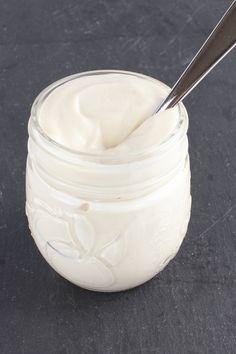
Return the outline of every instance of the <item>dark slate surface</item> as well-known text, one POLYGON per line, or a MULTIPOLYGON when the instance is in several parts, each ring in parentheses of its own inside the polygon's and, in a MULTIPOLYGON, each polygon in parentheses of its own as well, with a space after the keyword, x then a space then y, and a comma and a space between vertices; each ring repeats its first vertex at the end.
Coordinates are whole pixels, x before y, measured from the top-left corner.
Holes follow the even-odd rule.
POLYGON ((113 294, 102 294, 86 291, 74 286, 60 277, 50 268, 39 254, 30 236, 24 212, 25 191, 24 186, 27 136, 27 122, 32 101, 38 92, 51 82, 69 74, 98 68, 113 68, 137 71, 159 78, 171 86, 230 2, 225 0, 171 0, 116 0, 39 0, 0 0, 0 343, 0 354, 45 354, 88 353, 105 354, 109 353, 214 354, 236 354, 236 140, 236 76, 235 53, 231 54, 195 91, 186 101, 190 116, 189 136, 192 172, 192 185, 193 205, 191 222, 187 236, 177 257, 161 274, 143 286, 128 292, 113 294))

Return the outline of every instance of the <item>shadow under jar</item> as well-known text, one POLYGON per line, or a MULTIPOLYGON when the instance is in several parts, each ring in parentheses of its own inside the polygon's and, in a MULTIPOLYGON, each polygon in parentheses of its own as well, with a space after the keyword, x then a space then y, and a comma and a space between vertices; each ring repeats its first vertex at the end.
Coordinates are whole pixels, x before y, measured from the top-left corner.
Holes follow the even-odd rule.
MULTIPOLYGON (((38 96, 33 105, 29 122, 29 133, 26 184, 26 211, 31 232, 36 244, 46 261, 62 276, 77 285, 91 290, 112 292, 129 289, 145 282, 160 272, 177 253, 186 233, 190 215, 191 204, 190 187, 190 173, 187 136, 188 116, 183 104, 178 105, 178 123, 172 134, 162 143, 139 152, 131 152, 119 156, 85 153, 71 150, 58 144, 47 136, 40 126, 38 117, 40 108, 49 95, 58 87, 69 81, 82 76, 104 74, 104 70, 73 75, 58 81, 47 88, 38 96)), ((127 74, 153 81, 168 93, 169 88, 157 80, 140 74, 116 71, 106 71, 106 72, 127 74)))

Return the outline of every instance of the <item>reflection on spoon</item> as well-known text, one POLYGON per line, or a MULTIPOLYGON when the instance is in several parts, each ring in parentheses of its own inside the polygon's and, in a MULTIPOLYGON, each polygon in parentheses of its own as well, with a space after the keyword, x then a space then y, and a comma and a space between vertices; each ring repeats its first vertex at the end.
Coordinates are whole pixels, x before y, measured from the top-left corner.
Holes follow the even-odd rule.
POLYGON ((235 0, 220 20, 210 35, 196 55, 189 65, 178 80, 165 100, 160 104, 155 113, 163 111, 176 105, 180 101, 184 99, 197 85, 202 79, 236 46, 236 0, 235 0))

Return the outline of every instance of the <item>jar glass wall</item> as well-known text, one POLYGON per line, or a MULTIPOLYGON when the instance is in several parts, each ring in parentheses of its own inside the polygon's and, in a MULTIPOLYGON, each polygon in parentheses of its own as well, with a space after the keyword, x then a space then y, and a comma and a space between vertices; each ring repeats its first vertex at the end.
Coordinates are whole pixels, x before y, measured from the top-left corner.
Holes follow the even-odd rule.
MULTIPOLYGON (((40 94, 33 105, 29 125, 29 136, 26 181, 26 210, 32 235, 42 255, 57 272, 70 281, 84 288, 100 291, 118 291, 132 288, 145 282, 161 271, 176 254, 185 236, 190 215, 191 204, 190 189, 190 171, 188 153, 188 141, 187 137, 188 119, 187 113, 183 105, 179 105, 179 121, 173 133, 160 145, 150 147, 142 151, 116 155, 103 155, 99 153, 87 153, 74 151, 60 145, 48 137, 40 126, 38 117, 41 106, 51 92, 64 83, 79 77, 89 75, 100 75, 106 73, 117 73, 117 71, 96 71, 71 76, 52 84, 40 94)), ((125 75, 133 75, 153 81, 168 93, 169 88, 157 80, 140 74, 118 71, 125 75)))

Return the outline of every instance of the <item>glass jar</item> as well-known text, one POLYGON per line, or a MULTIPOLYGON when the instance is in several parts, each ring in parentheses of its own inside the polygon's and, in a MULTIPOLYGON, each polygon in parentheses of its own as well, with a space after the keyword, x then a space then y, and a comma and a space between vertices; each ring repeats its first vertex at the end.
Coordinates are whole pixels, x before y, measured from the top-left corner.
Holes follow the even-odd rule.
POLYGON ((71 150, 60 145, 48 137, 41 129, 38 119, 40 108, 50 93, 65 82, 86 75, 98 75, 106 73, 118 73, 136 76, 155 81, 167 93, 169 89, 166 85, 152 78, 140 74, 120 71, 93 71, 67 77, 49 86, 38 96, 33 105, 29 122, 29 133, 26 184, 26 211, 31 232, 36 244, 46 261, 62 276, 75 284, 88 289, 99 291, 118 291, 128 289, 142 284, 160 272, 177 253, 185 235, 190 216, 191 203, 190 188, 190 173, 187 136, 188 116, 183 104, 178 105, 179 119, 174 132, 160 146, 153 146, 140 152, 132 152, 117 156, 85 153, 71 150))

